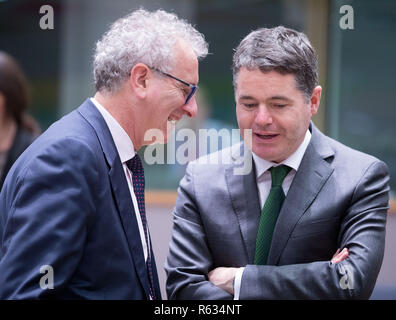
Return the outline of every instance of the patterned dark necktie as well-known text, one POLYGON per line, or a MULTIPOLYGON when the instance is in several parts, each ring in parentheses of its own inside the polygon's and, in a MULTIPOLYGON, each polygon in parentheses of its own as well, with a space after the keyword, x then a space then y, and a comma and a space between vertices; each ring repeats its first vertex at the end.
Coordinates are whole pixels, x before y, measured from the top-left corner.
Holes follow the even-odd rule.
POLYGON ((127 166, 132 173, 133 189, 136 197, 143 227, 147 246, 148 254, 147 258, 146 263, 149 279, 149 288, 151 299, 156 300, 154 288, 153 271, 151 257, 150 243, 149 242, 147 220, 146 218, 145 207, 144 190, 145 186, 144 169, 141 161, 137 153, 133 158, 126 162, 127 166))
POLYGON ((256 247, 254 260, 254 264, 259 265, 263 265, 267 263, 268 254, 271 245, 272 237, 275 225, 280 211, 285 198, 284 192, 282 188, 282 184, 284 179, 291 169, 290 167, 283 165, 277 167, 273 167, 270 169, 272 181, 270 192, 262 209, 256 242, 256 247))

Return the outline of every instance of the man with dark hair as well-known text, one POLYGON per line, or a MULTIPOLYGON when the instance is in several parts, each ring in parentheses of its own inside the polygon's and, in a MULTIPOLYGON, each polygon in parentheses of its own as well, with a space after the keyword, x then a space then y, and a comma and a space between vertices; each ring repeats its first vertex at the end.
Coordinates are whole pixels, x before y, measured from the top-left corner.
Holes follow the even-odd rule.
POLYGON ((190 163, 180 184, 174 216, 174 228, 166 265, 168 297, 172 299, 327 299, 369 298, 381 266, 384 250, 386 215, 388 207, 389 179, 387 166, 378 159, 347 147, 324 135, 312 123, 311 118, 318 110, 322 89, 318 84, 317 57, 305 34, 281 26, 270 29, 257 29, 242 40, 234 55, 233 70, 237 120, 244 141, 209 157, 229 160, 222 163, 207 165, 203 158, 190 163), (236 175, 234 169, 241 164, 241 156, 247 150, 252 153, 254 169, 244 175, 236 175))

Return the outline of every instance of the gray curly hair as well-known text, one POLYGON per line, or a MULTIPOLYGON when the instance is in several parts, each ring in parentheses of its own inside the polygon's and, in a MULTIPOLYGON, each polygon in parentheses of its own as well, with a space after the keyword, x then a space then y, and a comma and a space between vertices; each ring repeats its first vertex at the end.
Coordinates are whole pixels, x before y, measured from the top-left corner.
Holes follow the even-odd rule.
POLYGON ((135 64, 139 63, 143 63, 150 67, 158 69, 164 72, 170 72, 174 64, 173 47, 177 40, 181 39, 190 44, 198 59, 203 58, 208 54, 208 45, 203 35, 196 30, 193 26, 186 21, 177 17, 175 14, 166 12, 162 10, 150 12, 143 9, 139 9, 126 16, 115 21, 110 28, 97 43, 94 56, 93 69, 96 91, 104 91, 113 92, 117 90, 122 82, 128 78, 130 71, 135 64))

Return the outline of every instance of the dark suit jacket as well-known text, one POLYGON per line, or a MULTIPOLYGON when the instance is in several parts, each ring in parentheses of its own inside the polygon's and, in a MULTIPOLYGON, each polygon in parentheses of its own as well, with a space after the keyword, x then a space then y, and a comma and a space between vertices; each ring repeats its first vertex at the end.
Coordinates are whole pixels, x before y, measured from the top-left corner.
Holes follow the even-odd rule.
MULTIPOLYGON (((109 130, 103 118, 91 101, 87 100, 77 109, 54 124, 34 142, 16 162, 7 176, 0 198, 0 299, 11 299, 60 298, 65 299, 149 299, 148 279, 139 232, 133 205, 119 156, 109 130), (45 274, 39 273, 42 265, 50 265, 54 272, 54 289, 41 289, 40 280, 45 274)), ((154 262, 155 293, 160 297, 157 273, 154 262)))
POLYGON ((188 165, 185 176, 180 184, 174 215, 174 228, 168 258, 166 263, 168 296, 173 299, 232 299, 231 295, 209 282, 207 276, 209 271, 217 267, 245 267, 242 277, 240 299, 324 299, 369 298, 381 266, 384 250, 386 217, 389 195, 389 178, 387 166, 376 158, 349 148, 323 135, 315 126, 311 124, 312 137, 298 170, 292 182, 275 227, 267 265, 253 265, 256 239, 260 215, 260 210, 255 170, 246 175, 235 175, 234 169, 239 165, 245 147, 230 148, 210 156, 211 160, 200 159, 188 165), (330 261, 337 248, 349 248, 349 257, 340 263, 331 265, 330 261), (224 164, 207 165, 220 155, 224 164))
POLYGON ((35 137, 30 133, 24 129, 20 126, 18 126, 15 136, 14 140, 10 149, 7 154, 7 158, 1 175, 0 176, 0 192, 8 172, 14 163, 17 159, 29 145, 33 142, 35 137))

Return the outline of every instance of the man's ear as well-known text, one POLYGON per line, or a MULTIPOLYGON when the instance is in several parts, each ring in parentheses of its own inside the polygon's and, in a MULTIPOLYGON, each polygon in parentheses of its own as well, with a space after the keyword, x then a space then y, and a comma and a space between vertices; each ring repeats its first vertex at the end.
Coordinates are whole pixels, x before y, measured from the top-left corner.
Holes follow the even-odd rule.
POLYGON ((138 63, 132 68, 130 73, 129 82, 131 89, 133 90, 137 97, 141 98, 145 98, 147 94, 147 88, 149 80, 152 75, 148 66, 142 63, 138 63))
POLYGON ((316 86, 314 89, 310 99, 311 107, 310 106, 311 111, 311 115, 315 115, 317 112, 319 107, 321 95, 322 90, 321 86, 316 86))

